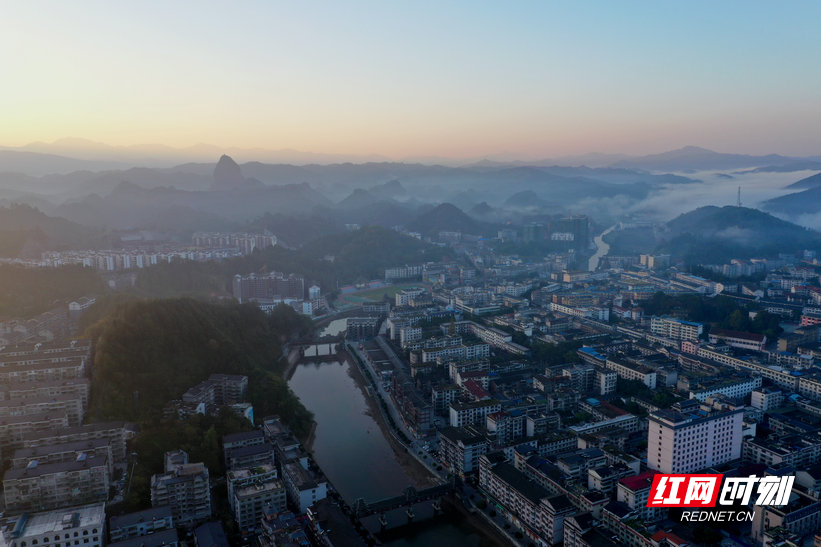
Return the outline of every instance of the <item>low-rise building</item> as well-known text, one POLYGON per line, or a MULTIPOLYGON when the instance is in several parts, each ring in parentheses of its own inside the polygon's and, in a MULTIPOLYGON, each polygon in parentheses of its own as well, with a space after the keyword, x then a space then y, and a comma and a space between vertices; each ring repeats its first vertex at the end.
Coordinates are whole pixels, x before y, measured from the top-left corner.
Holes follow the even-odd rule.
POLYGON ((172 528, 155 532, 146 536, 136 537, 112 543, 107 543, 108 547, 180 547, 179 537, 176 529, 172 528))
POLYGON ((498 400, 490 399, 465 403, 461 402, 455 402, 450 404, 450 427, 463 427, 469 425, 479 424, 484 421, 487 415, 501 410, 501 405, 498 400))
POLYGON ((282 468, 283 478, 288 496, 293 505, 302 513, 311 505, 316 502, 327 497, 327 482, 323 477, 309 469, 308 466, 297 461, 293 461, 284 464, 282 468))
POLYGON ((4 545, 11 547, 26 547, 38 545, 47 545, 51 547, 66 547, 80 545, 91 547, 102 547, 105 543, 105 503, 59 509, 52 511, 25 514, 6 520, 0 528, 4 545))
POLYGON ((170 506, 175 522, 178 526, 191 527, 197 523, 208 519, 211 515, 210 479, 208 470, 203 463, 188 463, 188 458, 186 453, 182 451, 175 453, 166 453, 165 473, 151 476, 151 501, 153 507, 170 506))
POLYGON ((762 334, 719 329, 712 329, 709 335, 709 342, 716 345, 721 340, 729 346, 742 349, 757 351, 763 351, 767 341, 766 336, 762 334))
POLYGON ((658 472, 653 470, 649 470, 638 475, 626 477, 619 480, 617 486, 617 500, 625 504, 637 513, 638 518, 648 521, 652 521, 662 517, 666 512, 666 508, 660 508, 646 507, 653 479, 658 472))
POLYGON ((107 462, 109 475, 113 474, 113 453, 110 445, 106 439, 94 439, 87 441, 78 441, 53 445, 42 446, 34 448, 21 448, 14 451, 11 460, 11 467, 17 469, 23 469, 36 462, 40 465, 54 463, 67 463, 76 461, 84 455, 86 458, 98 461, 97 458, 102 458, 107 462))
POLYGON ((286 492, 282 481, 277 478, 277 470, 271 463, 248 468, 229 471, 226 477, 229 503, 238 527, 242 533, 250 532, 256 530, 267 508, 271 508, 276 511, 284 511, 287 505, 286 492))
POLYGON ((107 501, 109 491, 109 466, 106 457, 89 458, 82 454, 75 461, 59 463, 38 464, 36 460, 29 463, 25 468, 7 470, 3 478, 3 482, 6 510, 13 513, 37 510, 51 510, 67 505, 79 505, 107 501))
POLYGON ((784 395, 781 390, 770 388, 760 388, 752 391, 751 394, 751 401, 750 406, 764 412, 780 407, 783 403, 784 399, 784 395))
POLYGON ((476 431, 469 428, 460 428, 450 427, 439 431, 439 455, 442 462, 448 470, 462 477, 477 472, 479 459, 488 449, 488 441, 476 431))
POLYGON ((165 530, 174 529, 174 522, 171 507, 163 506, 118 516, 111 517, 109 524, 109 534, 112 542, 117 542, 148 535, 165 530))

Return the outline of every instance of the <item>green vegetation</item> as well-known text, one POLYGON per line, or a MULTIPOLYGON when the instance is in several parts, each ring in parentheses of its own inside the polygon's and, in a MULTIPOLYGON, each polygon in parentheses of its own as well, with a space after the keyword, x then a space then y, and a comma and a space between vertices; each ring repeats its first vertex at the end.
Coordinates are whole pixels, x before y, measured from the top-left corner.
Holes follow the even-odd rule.
POLYGON ((758 286, 760 282, 766 278, 768 272, 762 272, 747 276, 729 277, 709 269, 696 265, 694 265, 689 268, 690 273, 708 279, 718 282, 734 284, 737 283, 749 283, 758 286))
POLYGON ((434 208, 421 214, 408 225, 408 229, 431 237, 438 236, 439 231, 456 231, 476 235, 483 235, 496 233, 494 226, 476 220, 466 214, 459 208, 449 203, 442 203, 434 208))
POLYGON ((609 254, 667 253, 682 259, 688 265, 725 263, 734 258, 770 257, 786 252, 796 252, 805 249, 818 249, 821 245, 821 234, 775 217, 756 209, 728 206, 723 207, 707 206, 683 214, 667 223, 663 232, 657 233, 651 230, 635 228, 610 232, 604 239, 611 246, 609 254))
POLYGON ((313 241, 300 249, 293 250, 278 246, 255 252, 251 255, 221 262, 179 262, 154 266, 141 270, 138 274, 135 289, 140 296, 162 297, 183 295, 208 297, 229 295, 232 276, 238 273, 247 274, 274 271, 304 275, 308 283, 317 283, 328 293, 341 284, 361 282, 383 277, 385 268, 399 264, 439 260, 450 255, 450 251, 380 227, 367 227, 356 231, 330 235, 313 241))
POLYGON ((426 261, 437 261, 453 255, 449 249, 430 245, 418 240, 381 227, 371 226, 352 232, 327 236, 311 242, 301 249, 301 254, 307 258, 320 259, 333 256, 333 274, 340 283, 365 281, 384 276, 384 268, 407 263, 411 264, 426 261))
POLYGON ((229 303, 208 303, 187 298, 149 301, 130 301, 120 305, 108 316, 90 328, 88 333, 96 342, 95 364, 90 415, 96 419, 127 419, 143 424, 157 423, 166 404, 213 373, 241 374, 249 376, 249 397, 258 415, 279 414, 299 433, 306 433, 312 418, 290 391, 282 376, 281 345, 289 337, 311 328, 310 321, 298 315, 286 306, 279 306, 269 317, 254 306, 229 303))
POLYGON ((251 223, 248 228, 249 231, 257 231, 268 230, 290 246, 299 246, 315 239, 344 231, 345 227, 341 223, 334 220, 328 215, 315 214, 306 216, 267 213, 251 223))
POLYGON ((718 328, 763 334, 770 340, 777 338, 784 330, 780 325, 781 318, 766 311, 758 311, 753 319, 750 319, 749 314, 738 309, 718 323, 718 328))
POLYGON ((730 206, 720 207, 706 206, 682 215, 667 223, 671 239, 656 249, 657 252, 667 252, 683 258, 687 264, 723 263, 733 258, 767 257, 776 256, 780 253, 800 251, 804 249, 815 249, 821 246, 821 234, 775 217, 756 209, 730 206))
POLYGON ((658 244, 654 231, 644 228, 630 228, 622 230, 614 230, 603 237, 603 240, 610 245, 609 255, 632 255, 652 252, 658 244))
POLYGON ((197 262, 177 260, 166 264, 159 264, 140 270, 137 275, 135 286, 138 295, 162 298, 176 296, 201 296, 205 297, 226 296, 231 293, 231 278, 233 274, 226 266, 233 261, 221 263, 213 262, 197 262))
POLYGON ((672 296, 659 292, 643 304, 646 315, 670 315, 681 316, 693 321, 708 323, 707 333, 710 326, 725 329, 765 334, 770 339, 777 338, 783 331, 779 324, 781 319, 775 315, 765 311, 757 311, 755 318, 751 320, 748 312, 753 310, 738 300, 725 296, 718 296, 714 298, 705 298, 699 295, 684 295, 672 296))
MULTIPOLYGON (((217 416, 195 415, 182 420, 175 417, 163 418, 162 411, 166 404, 214 373, 242 374, 249 376, 248 399, 253 405, 256 416, 280 415, 300 437, 307 436, 312 423, 312 416, 291 391, 283 377, 282 343, 313 328, 311 321, 295 313, 289 306, 278 306, 270 316, 252 305, 229 302, 208 302, 185 298, 158 300, 125 300, 112 297, 103 299, 89 311, 90 317, 98 320, 85 331, 95 342, 96 349, 89 416, 93 419, 123 419, 138 422, 141 432, 130 447, 136 454, 133 476, 125 500, 111 512, 118 513, 145 508, 150 498, 150 475, 163 472, 164 452, 179 449, 187 451, 192 461, 203 461, 215 479, 224 473, 220 442, 224 435, 252 429, 254 425, 229 409, 222 409, 217 416)), ((225 507, 218 505, 217 512, 231 531, 231 519, 225 507)))
POLYGON ((29 318, 58 306, 63 306, 79 296, 102 292, 104 286, 99 276, 93 270, 79 266, 66 266, 58 268, 26 268, 14 265, 0 265, 0 320, 14 317, 29 318))
POLYGON ((253 425, 239 415, 227 409, 223 409, 218 416, 195 415, 185 420, 169 420, 141 425, 140 435, 136 438, 131 447, 136 454, 136 463, 128 492, 121 507, 115 512, 125 512, 137 510, 146 507, 146 501, 150 499, 150 485, 151 475, 164 472, 164 455, 167 451, 181 449, 187 452, 192 462, 204 462, 212 475, 220 475, 225 471, 220 444, 223 436, 228 434, 251 430, 253 425))
POLYGON ((0 207, 0 256, 9 257, 38 257, 42 251, 101 246, 106 247, 110 240, 100 231, 71 222, 63 218, 47 216, 38 209, 22 204, 14 204, 8 207, 0 207))
POLYGON ((663 388, 650 389, 649 387, 639 380, 627 380, 620 377, 617 380, 616 394, 625 399, 625 405, 619 405, 629 411, 626 405, 635 404, 626 401, 631 397, 635 397, 639 399, 653 404, 661 408, 667 408, 681 399, 675 395, 670 391, 663 388))
POLYGON ((531 346, 531 355, 534 360, 547 365, 555 365, 567 363, 575 363, 581 361, 576 352, 583 344, 575 341, 558 343, 559 344, 548 344, 534 340, 531 346))
POLYGON ((689 294, 674 296, 667 295, 662 292, 658 292, 642 304, 646 315, 671 315, 680 316, 692 321, 703 322, 719 322, 740 308, 739 301, 729 297, 723 296, 708 299, 699 295, 689 294))

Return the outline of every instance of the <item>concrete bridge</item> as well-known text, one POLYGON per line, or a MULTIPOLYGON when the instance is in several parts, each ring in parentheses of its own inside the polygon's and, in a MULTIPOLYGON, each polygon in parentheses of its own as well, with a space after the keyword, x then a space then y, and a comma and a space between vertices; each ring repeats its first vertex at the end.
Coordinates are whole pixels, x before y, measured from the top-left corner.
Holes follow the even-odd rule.
POLYGON ((408 506, 421 501, 426 501, 441 497, 451 492, 455 489, 455 482, 452 478, 449 482, 421 490, 418 490, 411 486, 405 489, 400 495, 371 502, 365 502, 363 498, 359 498, 354 502, 353 509, 357 517, 363 517, 399 508, 408 506))
POLYGON ((361 498, 356 501, 353 507, 354 512, 362 525, 375 540, 387 540, 401 533, 407 527, 423 522, 442 518, 445 514, 443 510, 442 498, 453 491, 454 483, 449 483, 418 491, 412 487, 407 488, 401 495, 369 503, 364 502, 361 498))
POLYGON ((331 342, 322 341, 324 342, 292 344, 289 347, 289 354, 293 356, 296 352, 298 362, 311 361, 335 361, 339 360, 338 352, 343 347, 341 343, 333 341, 331 342))

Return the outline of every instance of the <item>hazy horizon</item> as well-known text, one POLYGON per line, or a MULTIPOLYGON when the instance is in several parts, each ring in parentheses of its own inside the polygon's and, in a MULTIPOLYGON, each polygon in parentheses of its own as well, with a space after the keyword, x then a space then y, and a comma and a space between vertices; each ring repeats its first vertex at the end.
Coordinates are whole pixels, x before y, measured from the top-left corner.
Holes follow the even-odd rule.
POLYGON ((641 152, 629 153, 605 150, 589 150, 571 154, 544 154, 539 156, 508 152, 490 153, 478 156, 408 155, 390 156, 366 151, 360 154, 333 153, 322 150, 307 149, 225 146, 213 143, 199 142, 188 145, 174 146, 158 142, 151 142, 114 145, 81 137, 70 136, 56 139, 52 141, 37 140, 18 145, 0 143, 0 151, 14 151, 61 155, 72 158, 106 160, 109 155, 117 158, 109 161, 125 164, 142 159, 186 161, 195 158, 202 162, 217 161, 220 155, 229 155, 241 163, 256 161, 291 161, 296 164, 314 161, 320 164, 339 162, 363 163, 368 162, 405 162, 434 163, 439 160, 450 165, 459 165, 481 161, 519 163, 551 161, 589 160, 588 167, 605 166, 623 159, 651 156, 688 149, 700 149, 721 154, 758 156, 777 155, 788 157, 804 157, 821 158, 821 148, 818 153, 802 155, 785 154, 778 150, 756 153, 743 150, 728 150, 711 148, 691 143, 673 149, 669 148, 651 149, 641 152), (294 159, 288 160, 289 155, 294 159))
POLYGON ((821 134, 821 110, 814 108, 821 91, 821 75, 810 69, 821 50, 814 24, 821 14, 821 5, 807 1, 780 7, 762 2, 668 5, 646 3, 574 5, 525 4, 516 8, 459 3, 446 5, 418 3, 406 6, 365 3, 326 5, 318 12, 306 6, 257 2, 238 5, 145 3, 130 5, 99 2, 85 10, 53 1, 8 5, 0 55, 5 67, 0 142, 9 147, 76 136, 117 146, 157 143, 179 148, 202 142, 244 149, 291 150, 350 156, 477 158, 487 157, 538 158, 597 153, 642 155, 695 145, 714 150, 753 154, 817 155, 821 134))

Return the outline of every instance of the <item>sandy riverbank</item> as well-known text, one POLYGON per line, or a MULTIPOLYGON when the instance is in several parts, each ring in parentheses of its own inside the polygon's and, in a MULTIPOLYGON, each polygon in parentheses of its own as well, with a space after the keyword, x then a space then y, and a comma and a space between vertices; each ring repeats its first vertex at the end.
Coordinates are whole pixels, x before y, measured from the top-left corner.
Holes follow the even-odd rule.
POLYGON ((286 367, 283 372, 282 376, 286 382, 290 381, 290 380, 293 375, 300 360, 301 354, 297 349, 291 349, 288 354, 282 356, 286 361, 286 367))
POLYGON ((343 350, 339 354, 340 360, 345 359, 349 365, 348 372, 354 380, 357 386, 362 392, 368 408, 368 413, 378 425, 383 436, 387 440, 393 451, 397 461, 401 466, 415 488, 420 489, 430 487, 439 484, 438 480, 420 463, 412 455, 408 454, 404 446, 394 438, 387 424, 379 407, 379 403, 374 397, 368 393, 368 383, 356 364, 353 357, 343 350))
POLYGON ((305 449, 309 452, 313 453, 313 444, 316 437, 317 423, 312 420, 311 427, 306 437, 298 439, 305 449))

